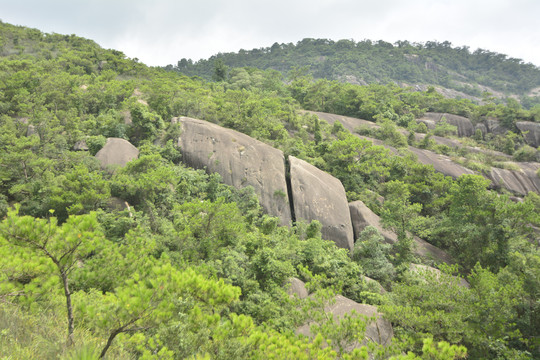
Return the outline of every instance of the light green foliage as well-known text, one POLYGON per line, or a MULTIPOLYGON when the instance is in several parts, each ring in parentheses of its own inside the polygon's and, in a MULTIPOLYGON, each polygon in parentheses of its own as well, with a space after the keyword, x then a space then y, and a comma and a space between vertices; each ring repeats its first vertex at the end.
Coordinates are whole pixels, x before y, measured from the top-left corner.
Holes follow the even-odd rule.
MULTIPOLYGON (((468 100, 448 99, 431 87, 425 92, 390 84, 349 85, 336 76, 355 74, 357 82, 412 83, 418 76, 432 84, 442 84, 479 96, 475 88, 454 84, 452 75, 440 67, 436 76, 423 63, 455 61, 450 44, 415 45, 306 39, 298 44, 275 44, 271 48, 240 52, 248 61, 273 62, 274 71, 240 67, 228 53, 219 57, 232 68, 217 84, 146 66, 118 51, 102 49, 93 42, 71 35, 49 34, 0 22, 0 254, 0 354, 15 358, 82 358, 106 353, 108 358, 212 358, 219 359, 322 358, 365 359, 366 348, 349 352, 322 346, 328 340, 346 343, 359 336, 360 323, 323 323, 312 341, 292 335, 296 327, 316 317, 317 304, 290 298, 284 290, 290 276, 301 278, 312 292, 329 293, 330 289, 360 303, 387 304, 400 348, 368 348, 369 356, 386 357, 411 351, 429 358, 462 356, 462 351, 447 343, 466 344, 471 358, 538 358, 539 258, 532 226, 540 226, 538 195, 530 193, 522 203, 511 203, 507 196, 488 191, 482 178, 464 177, 456 181, 425 166, 403 148, 399 156, 348 133, 338 121, 332 126, 298 110, 303 108, 383 122, 379 134, 399 147, 407 145, 396 126, 409 127, 427 111, 464 115, 476 122, 495 116, 511 129, 515 121, 534 119, 537 111, 530 99, 525 109, 511 99, 505 105, 485 94, 482 106, 468 100), (445 276, 416 282, 404 274, 406 263, 396 268, 401 283, 396 283, 388 251, 374 232, 363 234, 352 260, 346 251, 321 238, 319 222, 280 227, 278 219, 263 215, 252 187, 239 190, 223 185, 219 176, 180 166, 181 152, 176 145, 180 127, 165 124, 179 116, 191 116, 236 129, 303 159, 341 179, 350 200, 362 199, 400 234, 398 261, 405 261, 412 232, 454 254, 464 276, 472 272, 471 289, 456 288, 445 276), (107 137, 129 138, 140 149, 140 158, 111 174, 103 173, 93 155, 107 137), (362 280, 365 274, 381 279, 394 294, 381 295, 362 280), (129 209, 119 210, 106 206, 111 195, 129 204, 129 209), (73 326, 71 347, 65 347, 66 317, 73 326), (72 151, 74 144, 86 138, 90 151, 72 151), (67 299, 73 298, 74 315, 69 317, 67 299), (7 209, 20 202, 19 216, 7 209), (330 70, 335 80, 318 79, 330 70), (380 68, 379 55, 384 55, 387 66, 380 68), (290 70, 287 84, 281 74, 290 70), (359 63, 366 69, 355 73, 359 63), (424 345, 423 338, 435 339, 424 345)), ((460 48, 458 57, 484 71, 464 74, 491 88, 522 89, 535 88, 536 70, 482 51, 474 55, 460 48), (498 65, 512 69, 501 76, 498 65)), ((509 131, 506 136, 490 136, 476 145, 512 152, 524 139, 509 131)), ((457 154, 481 171, 498 160, 471 156, 464 150, 457 154)), ((435 146, 429 133, 419 146, 453 154, 451 149, 435 146)), ((177 67, 191 71, 196 64, 184 59, 177 67)), ((207 66, 210 78, 215 66, 201 60, 196 66, 207 66)), ((515 156, 529 155, 531 149, 521 148, 515 156)))
POLYGON ((445 117, 443 117, 440 121, 435 124, 435 128, 433 131, 434 135, 445 137, 446 136, 453 135, 457 135, 457 127, 448 123, 445 117))
POLYGON ((412 360, 416 359, 431 360, 453 360, 457 359, 466 358, 467 354, 467 350, 464 346, 452 345, 445 341, 441 341, 435 344, 432 338, 423 339, 422 355, 418 356, 410 352, 406 355, 393 356, 389 359, 394 360, 412 360))
POLYGON ((384 239, 380 234, 377 229, 372 226, 367 226, 356 240, 352 256, 353 260, 359 263, 366 275, 380 282, 384 285, 390 285, 395 275, 395 270, 390 260, 389 254, 392 246, 386 243, 384 239))
POLYGON ((383 225, 396 233, 398 237, 398 241, 395 246, 398 258, 398 262, 410 261, 411 259, 414 243, 409 231, 411 231, 415 220, 418 216, 423 206, 418 203, 411 203, 410 199, 411 194, 406 184, 398 180, 394 180, 386 183, 385 196, 385 201, 381 213, 381 221, 383 225))

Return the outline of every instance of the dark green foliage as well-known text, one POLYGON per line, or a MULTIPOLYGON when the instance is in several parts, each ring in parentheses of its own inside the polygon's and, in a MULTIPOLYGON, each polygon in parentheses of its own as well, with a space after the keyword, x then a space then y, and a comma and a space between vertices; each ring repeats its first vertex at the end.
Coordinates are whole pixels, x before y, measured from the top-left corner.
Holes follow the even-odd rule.
POLYGON ((540 70, 532 64, 527 64, 522 61, 482 49, 471 52, 468 47, 453 47, 448 41, 442 42, 410 43, 406 41, 399 41, 393 44, 382 41, 361 41, 317 39, 306 38, 294 44, 275 44, 271 47, 223 54, 195 62, 182 59, 174 69, 184 74, 201 76, 209 80, 216 75, 216 68, 222 69, 226 65, 232 67, 255 67, 261 69, 273 69, 286 74, 293 67, 300 68, 308 66, 315 78, 323 78, 344 81, 363 81, 369 83, 410 83, 437 84, 463 92, 469 95, 480 96, 481 91, 477 84, 487 86, 499 91, 506 92, 524 93, 540 84, 540 70))

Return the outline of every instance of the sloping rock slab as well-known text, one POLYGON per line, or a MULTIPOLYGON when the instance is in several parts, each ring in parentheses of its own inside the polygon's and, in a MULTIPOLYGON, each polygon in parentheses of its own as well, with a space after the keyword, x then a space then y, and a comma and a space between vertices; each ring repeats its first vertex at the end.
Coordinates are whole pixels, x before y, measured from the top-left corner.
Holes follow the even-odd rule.
MULTIPOLYGON (((338 320, 344 317, 344 315, 349 314, 354 310, 357 314, 366 316, 367 317, 373 317, 377 318, 367 326, 365 334, 365 340, 374 342, 384 346, 389 345, 393 336, 393 329, 390 322, 382 318, 382 315, 378 312, 377 307, 370 305, 360 304, 341 295, 337 295, 335 298, 335 302, 327 305, 324 310, 325 312, 333 315, 334 319, 338 320)), ((310 329, 310 324, 305 324, 297 329, 297 333, 310 337, 312 336, 310 329)), ((357 342, 349 345, 345 348, 346 351, 350 351, 363 345, 357 342)))
MULTIPOLYGON (((374 213, 361 201, 353 201, 349 206, 355 237, 356 239, 362 231, 368 226, 374 226, 384 238, 387 243, 394 244, 398 241, 397 235, 391 231, 384 229, 381 224, 379 216, 374 213)), ((450 264, 454 263, 453 259, 446 252, 418 237, 414 236, 414 241, 415 245, 414 254, 421 257, 431 259, 440 262, 444 262, 450 264)))
POLYGON ((465 117, 452 114, 445 113, 441 113, 427 112, 420 120, 430 120, 435 122, 440 122, 444 118, 446 119, 447 123, 457 127, 458 132, 458 136, 463 137, 469 137, 474 135, 474 127, 472 123, 469 119, 465 117))
POLYGON ((120 138, 108 138, 105 145, 97 152, 95 156, 99 161, 102 167, 115 166, 124 166, 130 161, 137 158, 139 154, 139 150, 128 141, 120 138))
POLYGON ((492 181, 492 187, 497 188, 501 187, 520 195, 526 196, 530 191, 540 193, 540 179, 536 174, 537 169, 540 167, 540 164, 536 163, 520 163, 521 171, 517 171, 497 168, 491 168, 490 172, 484 176, 492 181))
POLYGON ((355 133, 355 129, 361 126, 365 126, 369 128, 379 128, 379 125, 373 122, 367 120, 350 117, 339 115, 321 112, 311 111, 306 112, 316 115, 319 119, 327 121, 329 124, 333 125, 337 120, 341 123, 345 129, 352 133, 355 133))
POLYGON ((412 147, 409 146, 408 149, 416 155, 418 159, 418 161, 425 165, 432 165, 436 171, 441 173, 447 176, 450 176, 455 179, 464 174, 475 174, 475 172, 462 166, 458 164, 453 162, 449 157, 442 155, 437 154, 431 151, 412 147))
POLYGON ((516 122, 516 126, 520 131, 523 134, 525 142, 529 145, 536 148, 540 146, 540 123, 530 122, 516 122))
POLYGON ((238 188, 252 186, 265 212, 274 216, 279 217, 282 225, 288 225, 291 221, 291 210, 288 201, 284 159, 284 155, 281 151, 237 131, 227 129, 205 121, 184 117, 180 117, 182 131, 179 141, 184 162, 189 166, 200 169, 205 169, 210 173, 216 172, 220 174, 224 183, 238 188))
POLYGON ((352 250, 354 239, 352 225, 345 191, 343 186, 338 179, 327 173, 302 160, 289 155, 292 195, 295 214, 297 220, 303 219, 307 221, 318 220, 322 225, 322 234, 325 239, 334 241, 338 247, 352 250))

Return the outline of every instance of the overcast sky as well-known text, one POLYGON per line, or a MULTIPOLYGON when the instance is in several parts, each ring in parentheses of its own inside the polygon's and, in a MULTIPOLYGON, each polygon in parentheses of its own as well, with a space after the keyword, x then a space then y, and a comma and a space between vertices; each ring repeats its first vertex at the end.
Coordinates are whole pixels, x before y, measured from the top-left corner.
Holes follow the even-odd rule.
POLYGON ((182 58, 194 59, 207 58, 220 52, 232 52, 270 46, 274 43, 295 43, 304 38, 351 39, 358 41, 366 39, 388 41, 407 40, 411 42, 449 41, 455 46, 469 46, 471 50, 480 48, 504 54, 540 66, 540 0, 308 0, 65 0, 0 0, 0 20, 8 23, 33 27, 48 33, 73 34, 92 39, 103 47, 118 50, 149 65, 175 64, 182 58))

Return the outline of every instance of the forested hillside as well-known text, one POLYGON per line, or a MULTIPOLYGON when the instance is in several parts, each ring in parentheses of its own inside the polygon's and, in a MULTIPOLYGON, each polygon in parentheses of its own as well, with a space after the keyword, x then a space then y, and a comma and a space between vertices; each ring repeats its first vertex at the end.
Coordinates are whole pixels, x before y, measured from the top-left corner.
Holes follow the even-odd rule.
MULTIPOLYGON (((511 168, 517 172, 522 161, 535 165, 539 152, 517 123, 537 124, 540 119, 540 105, 528 108, 513 100, 505 104, 486 98, 485 104, 446 98, 432 89, 417 91, 391 84, 356 85, 327 79, 317 80, 298 66, 286 79, 278 70, 208 66, 215 82, 144 65, 116 50, 103 50, 95 42, 72 35, 46 34, 36 30, 0 22, 0 356, 10 359, 370 359, 459 359, 531 359, 540 357, 540 256, 539 252, 540 196, 535 191, 517 195, 502 187, 491 191, 490 181, 481 175, 490 168, 511 168), (349 202, 361 202, 380 218, 382 230, 366 225, 349 253, 321 235, 321 223, 300 221, 280 227, 280 219, 264 213, 252 187, 235 188, 224 184, 220 176, 184 166, 180 138, 183 131, 177 117, 191 117, 239 131, 310 164, 342 181, 349 202), (391 344, 374 341, 366 335, 375 320, 349 314, 336 321, 327 306, 350 301, 376 307, 376 315, 394 328, 391 344), (476 124, 492 121, 500 132, 477 132, 470 138, 457 138, 457 128, 442 120, 433 130, 417 120, 431 111, 465 116, 476 124), (478 174, 449 177, 418 161, 411 146, 446 154, 478 174), (113 139, 136 146, 126 163, 106 167, 98 154, 113 139), (362 118, 378 128, 347 130, 339 121, 329 124, 306 110, 319 111, 362 118), (416 256, 415 247, 418 237, 443 250, 452 261, 442 262, 416 256), (457 150, 433 140, 438 136, 464 143, 457 150), (291 283, 305 282, 305 296, 292 296, 291 283), (503 161, 482 154, 491 151, 503 152, 511 160, 503 161), (392 245, 384 241, 389 235, 397 239, 392 245), (307 326, 311 337, 300 334, 307 326)), ((507 91, 525 91, 537 85, 536 68, 505 59, 500 64, 515 64, 520 73, 508 78, 484 76, 507 91)), ((385 44, 368 45, 382 52, 385 44)), ((266 55, 288 48, 279 45, 266 55)), ((348 42, 326 44, 331 48, 348 42)))
MULTIPOLYGON (((411 43, 407 41, 399 41, 394 44, 382 41, 365 41, 317 39, 306 38, 295 44, 274 44, 270 47, 250 50, 241 50, 237 53, 223 53, 195 62, 189 59, 182 59, 176 64, 166 67, 190 76, 200 76, 208 80, 213 78, 216 61, 232 68, 239 67, 254 67, 260 69, 274 69, 285 75, 292 69, 309 66, 309 70, 316 79, 336 80, 357 84, 386 83, 395 83, 399 85, 437 85, 460 92, 462 97, 469 95, 480 98, 484 92, 500 93, 500 97, 515 95, 529 95, 524 99, 526 103, 533 102, 538 103, 538 92, 529 93, 540 86, 540 69, 532 64, 527 64, 520 60, 482 49, 472 51, 466 47, 454 47, 448 42, 411 43)), ((452 92, 454 98, 460 93, 452 92)))

